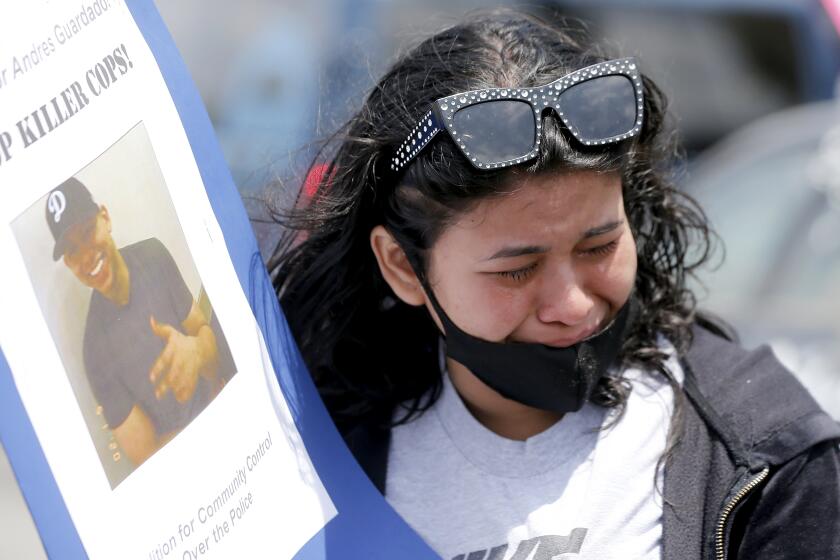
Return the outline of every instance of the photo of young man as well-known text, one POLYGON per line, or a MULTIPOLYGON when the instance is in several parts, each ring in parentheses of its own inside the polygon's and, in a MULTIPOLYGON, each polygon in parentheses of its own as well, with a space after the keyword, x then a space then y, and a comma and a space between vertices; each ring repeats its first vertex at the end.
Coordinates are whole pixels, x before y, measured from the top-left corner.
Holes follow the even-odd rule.
POLYGON ((216 319, 193 298, 173 257, 161 241, 152 237, 118 248, 111 231, 119 227, 112 219, 106 206, 95 201, 89 189, 78 178, 70 178, 48 193, 44 208, 45 218, 55 243, 51 258, 64 264, 91 293, 85 321, 82 353, 85 373, 93 394, 116 441, 130 460, 137 467, 168 442, 206 407, 235 372, 231 355, 216 319))

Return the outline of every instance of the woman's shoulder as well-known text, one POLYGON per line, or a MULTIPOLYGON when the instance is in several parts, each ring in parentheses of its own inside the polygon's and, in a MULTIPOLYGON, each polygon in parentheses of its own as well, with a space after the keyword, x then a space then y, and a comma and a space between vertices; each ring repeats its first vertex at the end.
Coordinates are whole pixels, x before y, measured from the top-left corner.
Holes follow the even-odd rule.
POLYGON ((685 375, 685 389, 691 401, 699 408, 702 416, 726 437, 737 438, 743 446, 771 464, 784 462, 812 446, 826 440, 840 438, 840 425, 824 412, 796 377, 778 360, 769 346, 765 345, 749 350, 727 337, 722 330, 711 328, 703 322, 694 325, 692 342, 681 361, 685 375))

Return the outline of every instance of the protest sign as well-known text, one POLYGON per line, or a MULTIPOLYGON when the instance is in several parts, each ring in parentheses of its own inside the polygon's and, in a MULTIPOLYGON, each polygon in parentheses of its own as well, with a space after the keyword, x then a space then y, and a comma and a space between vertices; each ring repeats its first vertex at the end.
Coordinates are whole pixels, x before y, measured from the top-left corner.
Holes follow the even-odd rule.
POLYGON ((94 0, 80 4, 18 1, 0 26, 0 256, 5 267, 0 286, 0 436, 47 552, 52 557, 183 559, 263 557, 336 558, 434 557, 426 546, 385 503, 353 460, 330 421, 301 360, 278 305, 238 195, 225 166, 203 106, 151 1, 94 0))

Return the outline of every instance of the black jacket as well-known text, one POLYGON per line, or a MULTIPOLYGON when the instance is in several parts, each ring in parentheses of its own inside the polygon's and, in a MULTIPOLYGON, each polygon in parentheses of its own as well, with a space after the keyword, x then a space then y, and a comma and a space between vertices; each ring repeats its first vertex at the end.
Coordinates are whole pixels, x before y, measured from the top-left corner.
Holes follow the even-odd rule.
MULTIPOLYGON (((796 379, 778 362, 766 346, 750 352, 705 329, 695 328, 693 346, 681 361, 685 372, 684 391, 686 396, 681 440, 664 467, 663 560, 708 559, 840 559, 840 426, 824 413, 796 379)), ((384 493, 390 432, 381 428, 383 418, 371 418, 344 435, 349 447, 377 488, 384 493)))

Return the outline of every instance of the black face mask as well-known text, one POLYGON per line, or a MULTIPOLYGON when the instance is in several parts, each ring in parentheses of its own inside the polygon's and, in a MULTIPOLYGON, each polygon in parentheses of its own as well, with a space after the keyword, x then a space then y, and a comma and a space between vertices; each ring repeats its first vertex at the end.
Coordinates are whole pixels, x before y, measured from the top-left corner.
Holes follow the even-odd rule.
POLYGON ((426 284, 425 288, 444 328, 447 356, 461 363, 482 381, 504 397, 535 408, 562 413, 578 411, 592 394, 598 380, 617 357, 623 342, 638 313, 637 304, 632 295, 608 327, 599 333, 570 347, 561 348, 535 343, 500 343, 483 340, 464 332, 451 321, 437 301, 430 287, 426 284))

